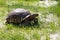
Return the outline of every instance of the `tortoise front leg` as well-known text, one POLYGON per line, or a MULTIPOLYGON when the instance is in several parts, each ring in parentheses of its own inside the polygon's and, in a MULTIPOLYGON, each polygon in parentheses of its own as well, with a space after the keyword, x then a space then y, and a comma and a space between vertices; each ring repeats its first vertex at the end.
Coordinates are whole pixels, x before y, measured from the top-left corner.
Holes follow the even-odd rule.
POLYGON ((33 20, 35 24, 38 24, 38 19, 37 18, 33 18, 35 19, 33 20))

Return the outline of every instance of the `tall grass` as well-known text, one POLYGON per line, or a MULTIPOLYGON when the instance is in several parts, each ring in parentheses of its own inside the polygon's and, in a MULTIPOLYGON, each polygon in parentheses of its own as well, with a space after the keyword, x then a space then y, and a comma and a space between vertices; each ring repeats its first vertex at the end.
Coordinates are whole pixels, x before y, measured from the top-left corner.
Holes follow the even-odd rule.
POLYGON ((35 0, 29 0, 29 1, 27 0, 22 1, 22 0, 6 0, 6 1, 5 0, 2 0, 2 1, 0 0, 0 27, 2 27, 2 28, 0 28, 0 40, 50 40, 50 34, 52 34, 57 32, 60 33, 59 30, 60 30, 59 24, 60 24, 60 20, 59 17, 57 17, 59 15, 60 16, 59 12, 60 13, 59 9, 60 10, 59 6, 60 7, 60 5, 59 4, 55 6, 52 7, 49 7, 49 8, 40 7, 39 5, 38 6, 34 6, 34 4, 35 2, 38 3, 38 0, 35 1, 35 0), (27 25, 27 26, 24 26, 24 25, 13 25, 13 24, 9 24, 7 25, 4 23, 5 19, 8 13, 9 12, 13 9, 16 9, 16 8, 25 8, 28 9, 33 12, 34 14, 35 12, 39 14, 39 17, 38 17, 38 24, 36 24, 34 25, 32 24, 32 25, 27 25), (58 23, 58 25, 55 24, 55 21, 52 22, 48 22, 46 20, 47 19, 47 15, 49 15, 50 13, 54 15, 57 15, 57 16, 53 16, 52 20, 54 17, 57 17, 57 19, 59 19, 58 21, 56 21, 58 23), (4 25, 2 26, 2 25, 4 25), (33 4, 33 5, 32 5, 33 4), (42 21, 41 21, 42 20, 42 21))

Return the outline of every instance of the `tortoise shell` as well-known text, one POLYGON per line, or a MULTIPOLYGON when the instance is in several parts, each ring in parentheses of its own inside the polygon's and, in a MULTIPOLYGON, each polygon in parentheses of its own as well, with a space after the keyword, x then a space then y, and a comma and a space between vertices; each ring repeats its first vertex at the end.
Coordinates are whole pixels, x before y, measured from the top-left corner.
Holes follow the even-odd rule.
POLYGON ((13 10, 10 12, 9 13, 6 19, 6 22, 13 23, 21 23, 22 19, 28 15, 30 15, 30 11, 29 11, 25 9, 18 8, 18 9, 13 10))

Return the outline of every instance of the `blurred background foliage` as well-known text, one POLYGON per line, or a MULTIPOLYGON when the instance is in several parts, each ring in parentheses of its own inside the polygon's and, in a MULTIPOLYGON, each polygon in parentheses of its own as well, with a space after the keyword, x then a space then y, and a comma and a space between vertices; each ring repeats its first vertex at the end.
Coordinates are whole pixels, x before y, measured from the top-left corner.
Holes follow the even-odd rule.
MULTIPOLYGON (((60 40, 60 4, 60 0, 56 0, 57 3, 58 1, 58 4, 53 6, 46 7, 42 6, 44 7, 40 6, 41 5, 40 0, 0 0, 0 40, 50 40, 51 39, 50 36, 51 34, 57 36, 55 34, 59 35, 59 38, 58 36, 57 40, 60 40), (5 23, 5 19, 8 13, 9 12, 13 9, 17 9, 15 8, 24 8, 29 10, 33 13, 35 13, 39 14, 38 21, 38 25, 33 25, 33 24, 28 26, 20 25, 15 25, 11 24, 5 25, 4 21, 5 23)), ((44 1, 45 2, 41 4, 43 4, 46 2, 44 1)), ((41 0, 41 2, 42 2, 42 1, 41 0)), ((50 1, 49 0, 49 2, 50 2, 50 1)), ((53 38, 52 37, 52 39, 53 39, 53 38)))

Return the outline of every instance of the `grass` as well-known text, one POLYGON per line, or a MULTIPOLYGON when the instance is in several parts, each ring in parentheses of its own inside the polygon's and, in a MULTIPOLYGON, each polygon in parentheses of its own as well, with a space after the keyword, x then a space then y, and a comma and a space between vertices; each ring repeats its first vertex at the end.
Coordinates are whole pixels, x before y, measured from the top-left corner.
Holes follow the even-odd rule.
MULTIPOLYGON (((44 7, 40 7, 39 5, 38 6, 34 6, 35 4, 34 3, 38 3, 38 1, 20 1, 20 0, 15 0, 15 1, 12 1, 12 0, 7 0, 7 1, 4 1, 4 0, 0 1, 0 24, 1 26, 0 27, 2 27, 2 28, 0 28, 0 40, 50 40, 50 34, 53 34, 53 33, 59 33, 60 34, 60 25, 59 24, 60 24, 60 18, 59 17, 60 15, 59 13, 60 13, 59 9, 60 10, 60 8, 59 7, 60 5, 57 5, 52 7, 44 8, 44 7), (8 24, 8 25, 5 25, 4 21, 5 21, 5 19, 9 11, 16 8, 25 8, 32 11, 33 13, 38 13, 39 14, 39 17, 38 20, 39 22, 38 22, 39 24, 38 25, 30 25, 29 26, 27 25, 27 26, 24 26, 24 25, 13 25, 13 24, 8 24), (56 17, 56 21, 54 19, 53 22, 48 22, 46 20, 47 19, 47 15, 49 15, 50 13, 52 14, 55 15, 55 16, 54 15, 52 19, 55 17, 56 17), (58 23, 56 24, 56 23, 58 23), (33 5, 32 4, 33 4, 33 5), (59 15, 59 16, 58 15, 59 15), (58 17, 57 17, 58 16, 58 17), (42 20, 42 21, 41 20, 42 20)), ((59 39, 58 40, 59 40, 59 39)))

